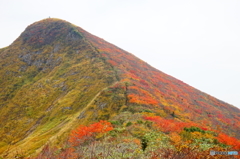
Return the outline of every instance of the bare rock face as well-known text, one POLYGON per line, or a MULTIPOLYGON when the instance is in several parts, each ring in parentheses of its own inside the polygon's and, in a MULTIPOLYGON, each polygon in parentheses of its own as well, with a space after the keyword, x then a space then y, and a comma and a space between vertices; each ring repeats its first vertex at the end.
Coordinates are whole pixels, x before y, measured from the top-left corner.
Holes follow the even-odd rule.
POLYGON ((40 52, 42 51, 37 51, 39 52, 34 52, 24 53, 18 56, 21 60, 27 64, 22 66, 21 67, 20 71, 22 71, 26 70, 25 66, 36 66, 36 68, 41 70, 52 69, 56 66, 60 64, 62 58, 54 55, 54 52, 47 53, 43 56, 37 56, 42 53, 40 52))
MULTIPOLYGON (((58 55, 66 51, 66 47, 71 47, 73 48, 79 45, 84 43, 83 37, 80 32, 76 28, 76 27, 69 23, 65 21, 54 19, 49 18, 38 22, 34 23, 26 28, 25 30, 15 42, 13 45, 18 41, 22 46, 22 53, 18 54, 18 58, 25 63, 25 65, 21 65, 19 71, 26 71, 29 66, 35 66, 39 70, 45 71, 49 69, 51 70, 60 64, 62 60, 62 57, 58 55)), ((68 51, 69 53, 72 51, 68 51)))
POLYGON ((39 23, 35 23, 26 28, 26 29, 20 36, 23 40, 24 45, 25 43, 39 47, 50 44, 55 41, 58 40, 64 40, 69 42, 76 41, 82 38, 81 34, 69 23, 68 22, 51 19, 47 19, 39 23))

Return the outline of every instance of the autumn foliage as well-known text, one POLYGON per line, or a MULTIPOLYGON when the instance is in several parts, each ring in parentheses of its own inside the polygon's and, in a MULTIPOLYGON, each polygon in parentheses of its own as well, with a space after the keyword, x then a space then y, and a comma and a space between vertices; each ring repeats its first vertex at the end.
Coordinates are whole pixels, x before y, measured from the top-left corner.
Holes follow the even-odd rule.
POLYGON ((86 141, 87 140, 89 140, 94 137, 100 136, 105 133, 109 131, 113 130, 113 128, 110 122, 101 120, 102 121, 100 121, 96 123, 90 124, 92 125, 86 126, 80 125, 77 129, 72 131, 70 135, 69 141, 73 146, 77 146, 82 143, 86 141))
POLYGON ((240 141, 233 137, 231 137, 223 133, 221 133, 216 137, 218 140, 218 141, 224 144, 232 146, 233 149, 236 150, 240 150, 240 141))
POLYGON ((184 126, 185 127, 195 126, 197 124, 193 123, 179 122, 172 119, 167 119, 157 116, 144 116, 144 119, 147 120, 154 122, 156 127, 161 131, 167 133, 174 132, 178 132, 178 133, 183 130, 184 126))
MULTIPOLYGON (((95 149, 94 144, 99 143, 108 135, 114 138, 115 136, 127 137, 124 143, 133 143, 131 138, 140 137, 130 150, 136 150, 136 143, 146 143, 145 138, 150 131, 157 132, 161 135, 161 145, 166 145, 168 138, 175 144, 190 141, 187 145, 192 144, 198 145, 202 148, 208 149, 217 145, 223 146, 230 145, 235 149, 239 149, 240 144, 234 137, 240 139, 240 110, 190 86, 185 83, 158 70, 131 54, 95 36, 76 26, 61 20, 49 18, 30 25, 13 44, 0 50, 0 100, 0 153, 12 154, 17 149, 22 149, 27 152, 33 152, 53 137, 56 143, 60 143, 66 139, 66 135, 71 128, 77 124, 72 116, 79 113, 77 120, 81 123, 89 123, 95 121, 100 121, 89 125, 82 125, 71 132, 68 140, 71 148, 58 153, 63 158, 74 158, 66 155, 75 153, 81 147, 85 147, 84 151, 90 147, 95 149), (126 112, 130 112, 132 117, 136 114, 137 118, 123 120, 126 112), (122 116, 115 120, 114 128, 109 122, 102 120, 112 120, 117 115, 122 116), (143 118, 148 121, 142 121, 142 115, 150 115, 143 118)), ((164 152, 163 148, 156 144, 151 147, 159 147, 158 155, 164 152)), ((47 147, 43 150, 48 154, 53 152, 47 147)), ((175 152, 171 149, 167 149, 168 155, 175 152)), ((116 144, 116 149, 120 152, 122 148, 116 144)), ((182 150, 191 152, 189 147, 182 150)), ((148 146, 150 151, 151 144, 149 140, 148 146)))
POLYGON ((239 122, 240 118, 238 114, 240 110, 232 106, 205 93, 198 90, 175 78, 164 73, 152 67, 145 62, 139 59, 133 55, 93 35, 88 33, 83 30, 79 30, 97 49, 98 51, 114 69, 118 70, 118 75, 121 82, 128 82, 129 84, 125 94, 127 98, 126 105, 131 106, 131 105, 152 108, 160 108, 153 110, 159 113, 163 116, 167 116, 175 110, 175 116, 179 117, 179 119, 186 119, 203 126, 213 126, 219 125, 223 132, 227 134, 233 132, 238 139, 240 132, 239 122))

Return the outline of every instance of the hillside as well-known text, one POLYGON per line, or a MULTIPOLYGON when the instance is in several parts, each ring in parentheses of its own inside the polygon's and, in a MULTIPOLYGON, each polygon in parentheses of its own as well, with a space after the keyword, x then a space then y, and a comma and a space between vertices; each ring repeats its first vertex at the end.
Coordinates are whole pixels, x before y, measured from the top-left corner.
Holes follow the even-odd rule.
MULTIPOLYGON (((133 55, 107 42, 68 22, 58 19, 48 18, 32 24, 25 29, 25 30, 10 46, 0 49, 0 137, 0 155, 8 157, 12 157, 21 150, 26 154, 32 154, 39 153, 43 147, 47 143, 51 142, 55 145, 61 145, 68 138, 70 131, 80 125, 87 125, 101 120, 118 121, 127 119, 121 123, 129 122, 133 123, 142 120, 146 120, 156 123, 161 120, 170 121, 173 123, 181 123, 185 127, 194 126, 221 133, 240 139, 240 110, 237 108, 196 89, 175 78, 168 75, 154 68, 133 55)), ((134 136, 135 127, 128 131, 134 136)), ((172 132, 162 128, 162 132, 168 133, 172 132)))

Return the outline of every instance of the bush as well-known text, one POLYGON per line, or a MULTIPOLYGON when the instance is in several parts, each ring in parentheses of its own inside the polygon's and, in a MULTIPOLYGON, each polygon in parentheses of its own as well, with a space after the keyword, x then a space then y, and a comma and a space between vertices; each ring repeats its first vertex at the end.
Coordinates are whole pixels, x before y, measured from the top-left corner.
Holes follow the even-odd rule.
POLYGON ((126 125, 126 127, 133 125, 132 124, 132 122, 128 122, 126 125))
POLYGON ((190 128, 186 128, 185 126, 184 130, 188 132, 199 132, 204 133, 206 132, 198 127, 191 126, 190 128))

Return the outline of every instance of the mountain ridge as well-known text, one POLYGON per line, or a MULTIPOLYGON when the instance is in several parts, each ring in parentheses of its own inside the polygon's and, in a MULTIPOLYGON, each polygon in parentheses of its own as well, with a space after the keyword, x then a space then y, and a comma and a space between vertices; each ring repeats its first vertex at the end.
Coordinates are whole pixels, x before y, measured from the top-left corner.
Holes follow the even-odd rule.
POLYGON ((62 143, 69 133, 70 129, 64 131, 60 129, 67 126, 71 122, 74 129, 79 123, 85 124, 100 120, 107 120, 112 118, 123 111, 128 111, 134 113, 149 112, 168 119, 173 119, 177 121, 196 123, 214 129, 218 129, 229 135, 234 136, 240 139, 240 110, 235 107, 217 99, 186 84, 179 80, 160 71, 133 55, 107 42, 68 22, 58 19, 49 18, 34 23, 27 27, 23 33, 8 47, 0 49, 0 74, 3 78, 0 81, 1 88, 0 89, 0 108, 1 118, 0 128, 2 142, 0 142, 0 154, 5 151, 8 145, 13 145, 11 152, 20 147, 29 153, 33 153, 44 145, 50 139, 54 139, 54 143, 62 143), (61 132, 59 136, 53 136, 61 132), (78 116, 76 112, 81 112, 78 116))

